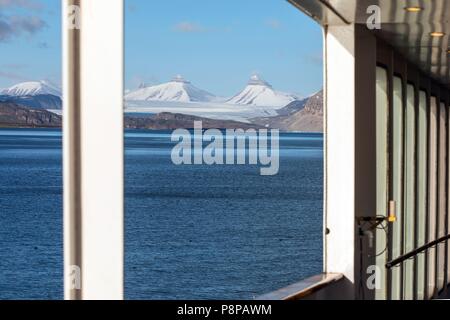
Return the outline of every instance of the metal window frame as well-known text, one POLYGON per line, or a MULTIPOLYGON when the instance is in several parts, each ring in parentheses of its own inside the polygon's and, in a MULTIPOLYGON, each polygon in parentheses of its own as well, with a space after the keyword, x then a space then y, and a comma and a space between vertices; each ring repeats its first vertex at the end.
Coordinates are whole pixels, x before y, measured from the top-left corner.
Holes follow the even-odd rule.
MULTIPOLYGON (((442 99, 436 99, 439 116, 436 129, 438 133, 436 141, 438 157, 437 158, 437 166, 440 171, 440 162, 442 162, 441 133, 441 112, 445 111, 445 116, 444 120, 446 125, 446 130, 444 133, 446 138, 445 149, 445 156, 444 161, 446 165, 446 171, 444 179, 445 185, 442 195, 440 185, 443 181, 436 180, 437 190, 436 194, 438 203, 443 195, 445 203, 445 235, 439 238, 439 227, 438 222, 441 212, 438 204, 435 212, 437 223, 435 230, 436 234, 436 240, 430 241, 428 232, 428 221, 426 221, 427 225, 426 232, 427 243, 419 247, 417 243, 417 237, 415 237, 415 249, 404 255, 387 263, 385 268, 390 269, 395 266, 401 264, 407 260, 412 258, 416 261, 419 254, 427 252, 430 248, 444 244, 446 249, 448 250, 448 242, 450 238, 448 234, 448 227, 449 201, 448 197, 449 183, 449 172, 448 168, 449 156, 449 147, 450 141, 447 140, 449 136, 449 129, 448 125, 449 121, 448 106, 444 103, 444 109, 441 109, 442 99)), ((414 86, 415 90, 415 102, 418 102, 417 98, 417 94, 423 91, 427 94, 428 122, 430 121, 430 109, 431 97, 429 89, 424 89, 414 86)), ((444 273, 444 289, 439 291, 437 286, 434 294, 435 297, 443 294, 448 290, 448 273, 444 273)), ((425 292, 427 298, 428 296, 428 262, 425 265, 425 292)), ((414 278, 414 298, 417 298, 417 284, 418 272, 416 264, 414 278)), ((435 280, 437 285, 439 267, 439 255, 436 253, 436 269, 435 280)), ((444 271, 448 269, 448 251, 445 251, 444 254, 444 271)), ((427 197, 429 197, 429 176, 427 172, 427 197)), ((427 130, 427 135, 429 139, 430 130, 427 130)), ((429 157, 428 155, 427 166, 429 168, 429 157)), ((414 230, 417 232, 416 222, 414 230)), ((417 152, 417 143, 415 150, 417 152)), ((412 82, 408 84, 414 85, 412 82)), ((417 222, 417 215, 415 218, 417 222)), ((415 120, 417 121, 417 116, 415 120)), ((427 205, 427 210, 429 209, 427 205)), ((416 134, 417 137, 417 129, 416 134)))
MULTIPOLYGON (((415 251, 428 247, 425 252, 432 247, 430 243, 435 242, 438 238, 440 207, 439 203, 443 196, 445 201, 445 222, 446 234, 448 234, 449 212, 450 203, 448 198, 450 190, 449 154, 450 150, 450 131, 449 124, 450 118, 448 102, 448 92, 441 85, 417 70, 415 66, 405 62, 402 56, 382 40, 377 39, 377 65, 386 68, 389 73, 389 80, 391 84, 394 77, 399 77, 402 81, 403 95, 402 99, 403 109, 403 155, 402 172, 403 190, 402 194, 403 210, 397 214, 402 216, 403 223, 405 219, 405 166, 406 156, 405 151, 406 139, 406 121, 407 89, 410 83, 414 89, 415 126, 414 161, 417 165, 418 157, 418 110, 420 102, 419 97, 421 91, 425 91, 426 95, 427 120, 427 147, 428 153, 426 161, 427 172, 425 177, 426 183, 426 219, 425 234, 426 244, 419 247, 417 233, 419 228, 417 198, 414 202, 414 245, 415 251), (436 140, 437 156, 436 163, 437 167, 436 192, 436 212, 431 213, 429 208, 430 194, 430 153, 431 143, 430 139, 431 99, 432 95, 436 96, 438 103, 444 102, 446 107, 446 136, 447 142, 444 150, 440 148, 441 142, 441 109, 438 104, 437 134, 436 140), (431 242, 429 231, 429 218, 432 213, 436 218, 436 237, 431 242), (440 185, 439 168, 442 164, 442 160, 446 162, 445 191, 440 185), (442 159, 442 152, 445 152, 445 160, 442 159)), ((418 264, 417 259, 413 254, 414 263, 413 290, 414 298, 418 296, 418 264)), ((428 299, 429 263, 429 256, 425 254, 424 280, 425 284, 425 299, 428 299)), ((449 239, 444 239, 446 252, 445 257, 445 289, 448 284, 448 268, 449 260, 448 253, 449 239)), ((391 116, 393 109, 390 105, 389 152, 392 153, 392 140, 393 128, 391 116)), ((401 295, 404 299, 404 260, 397 264, 401 269, 401 295)), ((401 240, 402 256, 412 254, 404 251, 406 231, 403 224, 401 228, 402 235, 401 240)), ((389 193, 391 200, 393 194, 392 173, 390 169, 388 173, 389 182, 389 193)), ((387 297, 392 298, 392 288, 389 284, 392 275, 389 270, 388 274, 387 297)), ((418 193, 417 166, 415 169, 414 192, 418 193)), ((438 268, 438 252, 436 252, 435 280, 437 286, 438 268)), ((391 261, 392 253, 388 252, 389 262, 400 260, 401 256, 391 261)), ((389 155, 390 162, 389 169, 393 164, 393 156, 389 155)), ((389 243, 389 251, 392 250, 392 243, 389 243)), ((443 293, 435 291, 434 296, 443 293)), ((388 237, 392 241, 392 234, 388 237)), ((390 89, 390 95, 394 94, 390 89)), ((392 103, 391 96, 389 100, 392 103)))
MULTIPOLYGON (((444 108, 446 113, 446 117, 445 121, 446 125, 446 155, 445 159, 447 166, 446 174, 445 179, 445 188, 446 200, 445 205, 444 230, 444 234, 448 236, 448 226, 449 204, 449 143, 450 145, 449 136, 449 110, 448 106, 443 100, 444 97, 440 97, 442 98, 442 103, 444 103, 444 108)), ((444 245, 444 287, 443 291, 445 291, 448 286, 448 273, 447 269, 448 257, 448 238, 444 245)))

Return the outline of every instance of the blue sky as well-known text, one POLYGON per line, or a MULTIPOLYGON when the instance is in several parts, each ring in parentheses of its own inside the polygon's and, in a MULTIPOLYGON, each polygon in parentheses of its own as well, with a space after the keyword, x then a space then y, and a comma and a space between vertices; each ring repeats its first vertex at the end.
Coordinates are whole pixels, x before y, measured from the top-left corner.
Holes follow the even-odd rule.
MULTIPOLYGON (((305 95, 318 91, 322 86, 322 34, 320 26, 284 0, 231 0, 227 1, 209 0, 126 0, 125 59, 125 87, 132 90, 142 82, 153 84, 167 81, 177 74, 181 74, 195 85, 218 95, 229 96, 239 92, 253 73, 257 73, 279 90, 305 95)), ((60 0, 0 0, 0 88, 25 80, 47 79, 59 85, 61 77, 60 5, 60 0)))
POLYGON ((0 0, 0 89, 22 81, 46 79, 58 84, 61 80, 61 71, 60 0, 0 0))

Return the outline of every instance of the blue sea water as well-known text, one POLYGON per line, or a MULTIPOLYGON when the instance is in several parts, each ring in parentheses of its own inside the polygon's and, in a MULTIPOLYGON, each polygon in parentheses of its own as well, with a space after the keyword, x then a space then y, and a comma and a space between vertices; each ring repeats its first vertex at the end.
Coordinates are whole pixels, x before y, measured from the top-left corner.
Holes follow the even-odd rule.
MULTIPOLYGON (((323 135, 321 134, 282 133, 280 138, 281 154, 279 175, 262 177, 257 166, 173 166, 169 155, 174 144, 170 140, 170 132, 138 131, 126 131, 125 295, 127 299, 251 299, 256 296, 285 286, 322 271, 323 135)), ((0 129, 0 299, 62 299, 62 201, 61 132, 57 130, 23 129, 0 129)))

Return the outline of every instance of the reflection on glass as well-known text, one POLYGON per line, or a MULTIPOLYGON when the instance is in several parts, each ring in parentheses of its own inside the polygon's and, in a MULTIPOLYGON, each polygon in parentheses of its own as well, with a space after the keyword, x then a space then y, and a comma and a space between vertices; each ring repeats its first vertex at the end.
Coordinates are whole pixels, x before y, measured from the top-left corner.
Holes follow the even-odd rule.
MULTIPOLYGON (((447 134, 446 121, 447 116, 444 103, 440 103, 439 114, 440 123, 439 138, 439 187, 439 204, 438 227, 438 239, 445 236, 446 210, 446 170, 447 164, 446 160, 447 158, 446 151, 447 145, 446 138, 447 134)), ((445 243, 438 244, 438 261, 437 288, 440 292, 444 287, 444 278, 445 274, 444 270, 445 266, 445 243)))
MULTIPOLYGON (((388 163, 388 154, 387 150, 388 144, 388 114, 389 108, 387 71, 382 68, 377 68, 376 95, 376 124, 377 140, 376 144, 377 164, 377 216, 386 216, 387 212, 388 194, 387 181, 388 163)), ((387 255, 386 245, 387 247, 387 240, 386 231, 380 226, 376 231, 376 264, 383 267, 386 263, 387 255)), ((386 294, 385 285, 386 273, 385 268, 380 268, 381 286, 376 292, 376 299, 386 299, 386 294)))
MULTIPOLYGON (((414 249, 414 230, 415 196, 415 89, 413 85, 409 84, 407 87, 406 122, 405 143, 406 154, 405 165, 405 200, 404 223, 404 252, 407 253, 414 249)), ((403 281, 404 291, 404 299, 409 300, 413 299, 414 261, 412 260, 408 260, 404 262, 404 277, 403 281)))
MULTIPOLYGON (((450 242, 448 242, 447 250, 447 286, 450 279, 450 242)), ((447 208, 448 212, 449 218, 447 218, 447 233, 449 233, 450 231, 450 208, 447 208)), ((447 147, 450 148, 450 141, 447 141, 447 147)), ((447 163, 448 166, 450 162, 450 156, 447 163)), ((450 111, 449 114, 447 115, 450 119, 450 111)), ((448 205, 450 206, 450 201, 448 201, 448 205)), ((449 178, 449 182, 450 184, 450 180, 449 178)), ((447 110, 449 110, 448 107, 447 110)))
MULTIPOLYGON (((402 201, 403 189, 403 174, 402 172, 403 164, 403 91, 402 80, 398 77, 394 77, 393 90, 394 88, 393 97, 393 147, 392 145, 393 155, 392 181, 393 187, 393 202, 394 200, 396 205, 397 221, 393 225, 393 231, 392 258, 394 259, 399 257, 402 253, 401 242, 402 244, 402 215, 403 205, 402 201)), ((392 270, 392 299, 397 300, 401 299, 401 270, 399 265, 392 270)))
MULTIPOLYGON (((430 120, 429 143, 430 145, 429 152, 429 207, 428 230, 428 242, 434 241, 436 238, 436 224, 437 202, 437 176, 438 140, 437 142, 438 134, 438 127, 437 102, 436 97, 431 97, 430 108, 430 120)), ((428 298, 432 297, 434 293, 436 284, 435 283, 435 268, 436 250, 434 246, 428 252, 428 298)))
MULTIPOLYGON (((420 91, 419 96, 418 123, 418 136, 417 153, 418 157, 417 170, 418 187, 417 204, 418 205, 417 212, 417 247, 424 246, 426 242, 425 235, 426 237, 426 232, 427 196, 427 149, 427 132, 428 128, 427 123, 427 95, 425 91, 420 91)), ((425 281, 425 253, 422 253, 417 256, 417 299, 422 300, 424 299, 425 281)))

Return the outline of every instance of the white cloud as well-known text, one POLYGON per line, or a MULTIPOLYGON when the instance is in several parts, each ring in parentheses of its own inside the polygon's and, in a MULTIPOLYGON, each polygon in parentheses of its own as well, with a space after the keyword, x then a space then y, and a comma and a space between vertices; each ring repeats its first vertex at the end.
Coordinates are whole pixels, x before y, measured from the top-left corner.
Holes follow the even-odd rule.
POLYGON ((307 63, 311 63, 318 66, 323 66, 323 53, 321 52, 314 52, 316 53, 311 53, 304 56, 303 58, 307 63))
POLYGON ((22 75, 12 72, 6 72, 0 71, 0 78, 8 79, 9 80, 20 81, 24 81, 29 80, 28 78, 22 75))
POLYGON ((178 32, 190 33, 201 32, 205 31, 205 29, 197 24, 192 22, 180 22, 174 26, 174 30, 178 32))
POLYGON ((281 28, 282 25, 280 21, 276 19, 270 19, 265 22, 265 25, 273 29, 277 29, 281 28))
POLYGON ((41 2, 34 0, 0 0, 0 8, 3 9, 18 7, 33 10, 40 10, 43 8, 43 4, 41 2))
MULTIPOLYGON (((0 16, 0 42, 3 42, 11 39, 11 38, 19 36, 23 34, 33 35, 48 25, 40 18, 36 16, 20 16, 16 15, 14 16, 7 16, 9 17, 0 16)), ((1 2, 6 0, 0 0, 1 2)))

